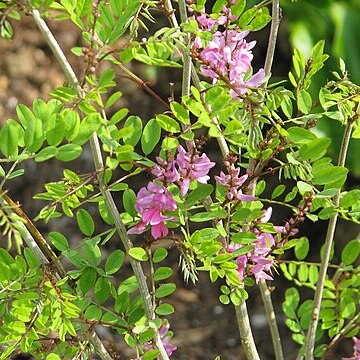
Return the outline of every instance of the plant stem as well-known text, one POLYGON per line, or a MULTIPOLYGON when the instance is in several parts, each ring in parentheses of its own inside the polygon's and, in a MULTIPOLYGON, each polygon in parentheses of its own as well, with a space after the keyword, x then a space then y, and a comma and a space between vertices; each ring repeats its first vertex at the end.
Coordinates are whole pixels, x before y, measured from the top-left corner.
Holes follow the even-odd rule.
MULTIPOLYGON (((103 176, 100 170, 104 168, 101 150, 97 134, 93 133, 90 141, 95 169, 98 173, 99 188, 104 198, 106 204, 113 219, 116 229, 127 253, 133 246, 130 237, 127 235, 125 226, 122 221, 119 213, 110 191, 106 187, 103 180, 103 176)), ((33 13, 33 18, 47 42, 51 48, 65 75, 68 80, 77 86, 77 90, 81 96, 82 91, 79 85, 79 82, 72 68, 53 35, 45 22, 40 16, 38 11, 34 8, 33 13)), ((150 294, 144 274, 140 262, 129 256, 130 263, 139 286, 139 290, 145 310, 145 314, 149 320, 154 318, 154 313, 150 294)), ((169 359, 157 330, 154 339, 156 345, 160 352, 160 359, 165 360, 169 359)), ((92 343, 94 347, 98 344, 92 338, 92 343)))
POLYGON ((268 319, 272 340, 276 360, 282 360, 284 359, 281 340, 277 324, 276 316, 274 310, 270 292, 267 286, 266 279, 260 279, 259 286, 263 302, 268 319))
MULTIPOLYGON (((280 17, 280 9, 279 0, 273 0, 272 3, 272 18, 269 38, 266 57, 265 61, 264 68, 266 75, 267 76, 269 76, 271 72, 275 50, 277 40, 277 36, 281 18, 280 17)), ((266 87, 266 83, 265 86, 263 87, 266 87)))
POLYGON ((241 341, 247 360, 260 360, 254 340, 252 332, 245 300, 241 299, 240 305, 235 306, 235 310, 241 341))
MULTIPOLYGON (((282 345, 277 323, 276 316, 273 306, 270 292, 264 279, 260 279, 259 287, 261 295, 265 310, 268 320, 275 356, 276 360, 283 360, 284 358, 282 349, 282 345)), ((267 81, 261 86, 265 89, 271 72, 277 39, 278 30, 280 23, 280 11, 279 0, 272 0, 272 18, 267 51, 264 67, 264 70, 267 77, 267 81)), ((252 187, 255 189, 255 186, 252 187)))
MULTIPOLYGON (((322 298, 327 271, 329 264, 331 251, 338 217, 338 213, 336 213, 329 221, 325 242, 323 249, 323 254, 319 272, 319 277, 315 291, 313 307, 305 347, 306 360, 312 360, 314 351, 316 331, 319 320, 319 316, 322 298)), ((338 166, 344 166, 353 126, 353 122, 349 119, 346 125, 342 141, 338 162, 338 166)), ((340 188, 338 192, 334 197, 333 203, 335 208, 339 208, 340 196, 340 188)))

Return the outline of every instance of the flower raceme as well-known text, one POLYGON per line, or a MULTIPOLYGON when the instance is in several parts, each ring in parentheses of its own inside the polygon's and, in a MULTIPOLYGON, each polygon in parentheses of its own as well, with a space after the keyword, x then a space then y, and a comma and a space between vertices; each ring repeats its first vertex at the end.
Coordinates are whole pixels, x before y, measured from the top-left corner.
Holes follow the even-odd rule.
POLYGON ((135 204, 135 208, 141 216, 142 220, 135 226, 128 231, 128 234, 141 234, 147 230, 147 226, 151 226, 151 234, 155 240, 168 234, 168 230, 164 222, 167 220, 174 220, 173 216, 164 215, 166 211, 175 211, 177 207, 176 203, 171 194, 165 187, 173 183, 179 184, 181 196, 185 196, 189 189, 191 180, 196 180, 200 183, 206 184, 209 179, 208 172, 216 163, 210 161, 206 154, 198 155, 192 152, 188 152, 179 144, 177 158, 170 161, 166 161, 159 157, 156 158, 158 163, 152 170, 152 174, 156 176, 155 180, 164 184, 159 185, 151 181, 147 187, 140 188, 135 204))
POLYGON ((140 234, 146 231, 146 226, 151 225, 151 233, 154 239, 168 235, 168 230, 164 223, 167 220, 173 220, 174 217, 165 215, 164 211, 174 211, 177 207, 176 203, 171 194, 166 188, 166 187, 150 182, 147 187, 141 188, 137 195, 137 199, 135 204, 135 208, 141 216, 142 220, 134 227, 128 230, 128 234, 140 234))
POLYGON ((202 74, 210 78, 214 85, 220 79, 226 80, 230 88, 230 93, 233 98, 237 98, 246 93, 249 87, 258 87, 260 82, 265 78, 265 71, 261 69, 249 79, 245 79, 251 68, 251 63, 253 59, 253 55, 252 50, 256 44, 256 41, 247 42, 245 38, 249 33, 249 31, 239 31, 236 29, 228 29, 227 24, 238 17, 231 15, 231 10, 223 6, 223 14, 216 19, 211 18, 203 14, 196 17, 198 23, 201 31, 206 31, 214 33, 212 39, 205 45, 200 36, 196 37, 192 45, 192 50, 194 54, 198 54, 198 58, 202 64, 200 68, 202 74), (216 30, 219 25, 227 28, 223 31, 216 30))

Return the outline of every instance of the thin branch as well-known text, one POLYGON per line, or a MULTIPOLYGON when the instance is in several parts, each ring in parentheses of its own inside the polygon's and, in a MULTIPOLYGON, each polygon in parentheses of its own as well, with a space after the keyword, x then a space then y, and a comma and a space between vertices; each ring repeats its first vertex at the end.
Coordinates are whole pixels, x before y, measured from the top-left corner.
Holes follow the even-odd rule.
MULTIPOLYGON (((322 259, 319 271, 319 277, 315 291, 314 300, 310 323, 307 335, 307 339, 305 345, 306 360, 312 360, 314 351, 316 330, 318 324, 322 298, 327 271, 329 264, 331 251, 338 217, 338 212, 332 217, 330 218, 329 222, 324 246, 322 259)), ((354 122, 349 119, 346 125, 342 141, 338 162, 338 166, 344 166, 348 148, 351 137, 351 134, 354 122)), ((339 208, 340 198, 340 188, 338 194, 334 196, 333 203, 335 208, 339 208)), ((357 106, 358 111, 359 106, 357 106)))
POLYGON ((240 305, 235 306, 236 315, 240 336, 242 345, 247 359, 250 360, 260 360, 254 340, 252 332, 245 300, 241 299, 240 305))
MULTIPOLYGON (((82 91, 79 85, 79 82, 72 68, 59 45, 44 20, 40 16, 39 12, 33 9, 33 18, 47 42, 51 48, 64 73, 68 80, 75 84, 80 96, 82 91)), ((114 221, 115 227, 127 253, 133 246, 130 237, 127 235, 125 226, 122 221, 118 210, 110 192, 106 187, 103 180, 103 175, 99 172, 98 175, 99 187, 111 215, 114 221)), ((130 262, 139 286, 139 290, 145 309, 145 313, 149 320, 153 319, 155 315, 152 306, 151 298, 144 274, 140 262, 129 256, 130 262)), ((90 140, 95 170, 100 171, 104 167, 101 150, 97 134, 94 132, 90 140)), ((160 352, 159 356, 163 360, 169 359, 161 339, 160 334, 156 330, 155 339, 155 343, 160 352)), ((91 339, 95 348, 102 341, 94 341, 95 335, 91 339)), ((95 349, 99 351, 102 349, 95 349)))
POLYGON ((276 315, 274 310, 270 292, 266 283, 266 279, 260 279, 259 286, 263 302, 269 323, 272 341, 275 354, 275 360, 282 360, 284 359, 281 340, 277 324, 276 315))
MULTIPOLYGON (((271 26, 268 44, 267 52, 264 67, 265 73, 267 77, 271 74, 271 70, 273 62, 277 40, 277 36, 281 18, 280 17, 280 9, 279 0, 273 0, 272 3, 272 17, 271 26)), ((265 86, 266 88, 266 83, 265 86)))

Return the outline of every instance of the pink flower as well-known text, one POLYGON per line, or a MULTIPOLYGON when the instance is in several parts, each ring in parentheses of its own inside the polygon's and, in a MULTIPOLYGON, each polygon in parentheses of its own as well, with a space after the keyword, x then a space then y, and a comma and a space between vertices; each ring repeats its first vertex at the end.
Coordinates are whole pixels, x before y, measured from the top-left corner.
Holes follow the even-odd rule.
POLYGON ((233 16, 230 9, 223 7, 223 13, 216 20, 204 15, 197 16, 197 20, 199 24, 200 30, 213 31, 213 38, 208 43, 205 49, 203 43, 198 36, 192 44, 193 50, 199 52, 199 57, 202 63, 200 69, 203 74, 211 79, 213 84, 217 82, 219 78, 223 77, 228 79, 231 88, 230 93, 232 97, 237 98, 244 94, 252 87, 258 87, 260 82, 265 78, 265 72, 262 68, 255 74, 250 79, 246 80, 246 74, 250 71, 253 58, 252 48, 256 45, 256 41, 248 42, 244 39, 249 33, 249 31, 240 31, 233 29, 227 29, 223 31, 215 31, 217 26, 226 24, 227 22, 236 20, 236 16, 233 16))
POLYGON ((170 161, 169 163, 159 157, 156 157, 158 164, 155 164, 154 168, 151 171, 152 174, 156 176, 156 180, 163 182, 166 185, 173 183, 178 181, 180 177, 178 172, 176 169, 174 160, 170 161))
POLYGON ((239 178, 240 169, 238 166, 236 169, 233 163, 228 169, 228 174, 226 174, 222 171, 220 172, 220 176, 215 176, 215 180, 220 184, 226 187, 228 191, 227 196, 229 200, 235 199, 243 201, 253 201, 257 199, 253 196, 242 193, 241 186, 244 184, 248 177, 247 173, 239 178))
POLYGON ((140 234, 146 231, 146 226, 151 225, 151 233, 154 239, 166 236, 168 234, 168 230, 164 223, 167 220, 171 220, 175 219, 171 216, 164 215, 163 211, 172 211, 176 210, 177 206, 170 192, 164 187, 151 182, 148 184, 147 188, 143 187, 138 193, 136 202, 135 203, 135 208, 143 219, 134 227, 128 230, 128 234, 140 234))
POLYGON ((178 154, 175 160, 180 172, 182 176, 182 180, 180 190, 182 196, 185 196, 189 188, 191 180, 196 180, 201 183, 205 184, 209 178, 208 173, 211 168, 216 164, 210 160, 204 152, 200 157, 190 152, 186 152, 184 148, 180 144, 178 147, 178 154))

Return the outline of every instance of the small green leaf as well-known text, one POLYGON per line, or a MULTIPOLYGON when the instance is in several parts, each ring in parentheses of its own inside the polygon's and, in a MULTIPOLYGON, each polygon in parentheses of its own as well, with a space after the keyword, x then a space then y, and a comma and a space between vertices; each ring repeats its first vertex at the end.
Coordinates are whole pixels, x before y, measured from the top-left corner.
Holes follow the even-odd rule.
POLYGON ((98 306, 94 305, 90 305, 86 310, 85 312, 85 316, 88 320, 92 321, 93 320, 98 321, 101 319, 102 315, 102 311, 98 306))
POLYGON ((157 249, 156 249, 153 255, 152 260, 154 263, 158 263, 164 260, 168 254, 168 252, 165 248, 161 248, 161 247, 157 249))
POLYGON ((113 274, 117 272, 121 267, 123 263, 125 256, 124 252, 122 250, 118 249, 119 250, 116 250, 112 253, 110 255, 107 259, 105 265, 105 272, 108 274, 113 274))
POLYGON ((44 148, 37 153, 35 157, 35 162, 42 162, 50 159, 58 155, 58 149, 54 146, 49 146, 44 148))
POLYGON ((160 140, 161 134, 161 129, 158 123, 155 119, 150 119, 145 126, 144 129, 141 140, 141 144, 142 150, 146 156, 147 155, 150 154, 154 149, 160 140))
POLYGON ((135 192, 131 189, 126 189, 123 194, 123 203, 125 210, 130 216, 134 217, 138 214, 134 207, 136 200, 136 196, 135 192))
POLYGON ((180 104, 174 101, 173 101, 170 103, 170 107, 173 113, 177 120, 186 125, 186 124, 190 124, 190 118, 187 110, 180 104))
POLYGON ((108 298, 110 294, 110 291, 111 287, 108 279, 103 277, 99 277, 95 284, 94 288, 94 292, 95 298, 100 304, 104 303, 108 298))
POLYGON ((162 303, 156 308, 155 312, 157 315, 164 316, 172 314, 174 311, 174 307, 171 305, 166 303, 162 303))
POLYGON ((343 167, 339 166, 330 166, 318 169, 314 169, 314 178, 315 184, 322 185, 330 184, 339 181, 345 181, 346 177, 347 174, 349 170, 343 167))
POLYGON ((318 159, 322 157, 326 154, 327 150, 331 143, 331 140, 328 138, 319 138, 321 139, 316 139, 306 143, 300 148, 299 153, 300 157, 304 160, 309 160, 313 161, 318 159))
POLYGON ((298 260, 302 260, 305 259, 309 251, 309 241, 306 237, 302 237, 296 244, 294 249, 295 255, 298 260))
POLYGON ((139 261, 146 261, 148 260, 148 256, 146 252, 143 248, 138 247, 134 247, 129 250, 129 255, 135 259, 139 261))
POLYGON ((311 96, 308 92, 304 90, 300 90, 297 96, 297 102, 299 110, 304 114, 308 114, 310 112, 312 105, 312 100, 311 96))
POLYGON ((67 250, 69 249, 69 245, 67 240, 64 235, 58 232, 57 232, 54 231, 49 233, 49 238, 51 242, 58 250, 63 251, 67 250))
POLYGON ((164 284, 160 285, 160 287, 156 289, 155 293, 155 297, 158 298, 162 298, 168 296, 174 292, 176 288, 176 285, 173 283, 167 283, 169 284, 164 284))
POLYGON ((173 273, 172 269, 168 267, 159 267, 155 272, 153 277, 155 281, 158 281, 166 279, 170 277, 173 273))
POLYGON ((156 120, 160 126, 162 128, 166 131, 172 133, 177 133, 181 131, 180 126, 176 120, 168 116, 163 114, 160 114, 156 116, 156 120))
POLYGON ((94 233, 95 229, 95 225, 93 220, 91 216, 88 211, 84 209, 77 210, 76 217, 79 228, 83 234, 87 236, 90 236, 94 233))
POLYGON ((88 242, 85 242, 83 247, 84 249, 84 257, 87 262, 92 266, 96 267, 100 264, 102 256, 101 253, 99 246, 87 241, 88 242))
POLYGON ((347 243, 342 251, 341 256, 341 260, 345 265, 349 265, 355 263, 356 260, 358 260, 360 252, 360 240, 356 239, 352 240, 347 243))
POLYGON ((278 197, 285 191, 286 187, 285 185, 281 184, 277 186, 272 193, 271 198, 274 199, 278 197))
POLYGON ((61 161, 68 162, 74 160, 80 156, 82 151, 82 150, 81 146, 74 144, 67 144, 60 146, 58 149, 58 153, 55 155, 57 159, 61 161))
POLYGON ((129 116, 129 117, 125 122, 124 127, 133 127, 133 132, 129 135, 124 136, 123 139, 125 144, 135 146, 139 141, 141 139, 143 126, 142 125, 142 121, 140 117, 136 116, 129 116))
POLYGON ((95 269, 91 267, 87 267, 85 268, 84 268, 81 274, 79 282, 79 286, 82 293, 84 295, 90 290, 94 287, 97 277, 97 273, 95 269))

